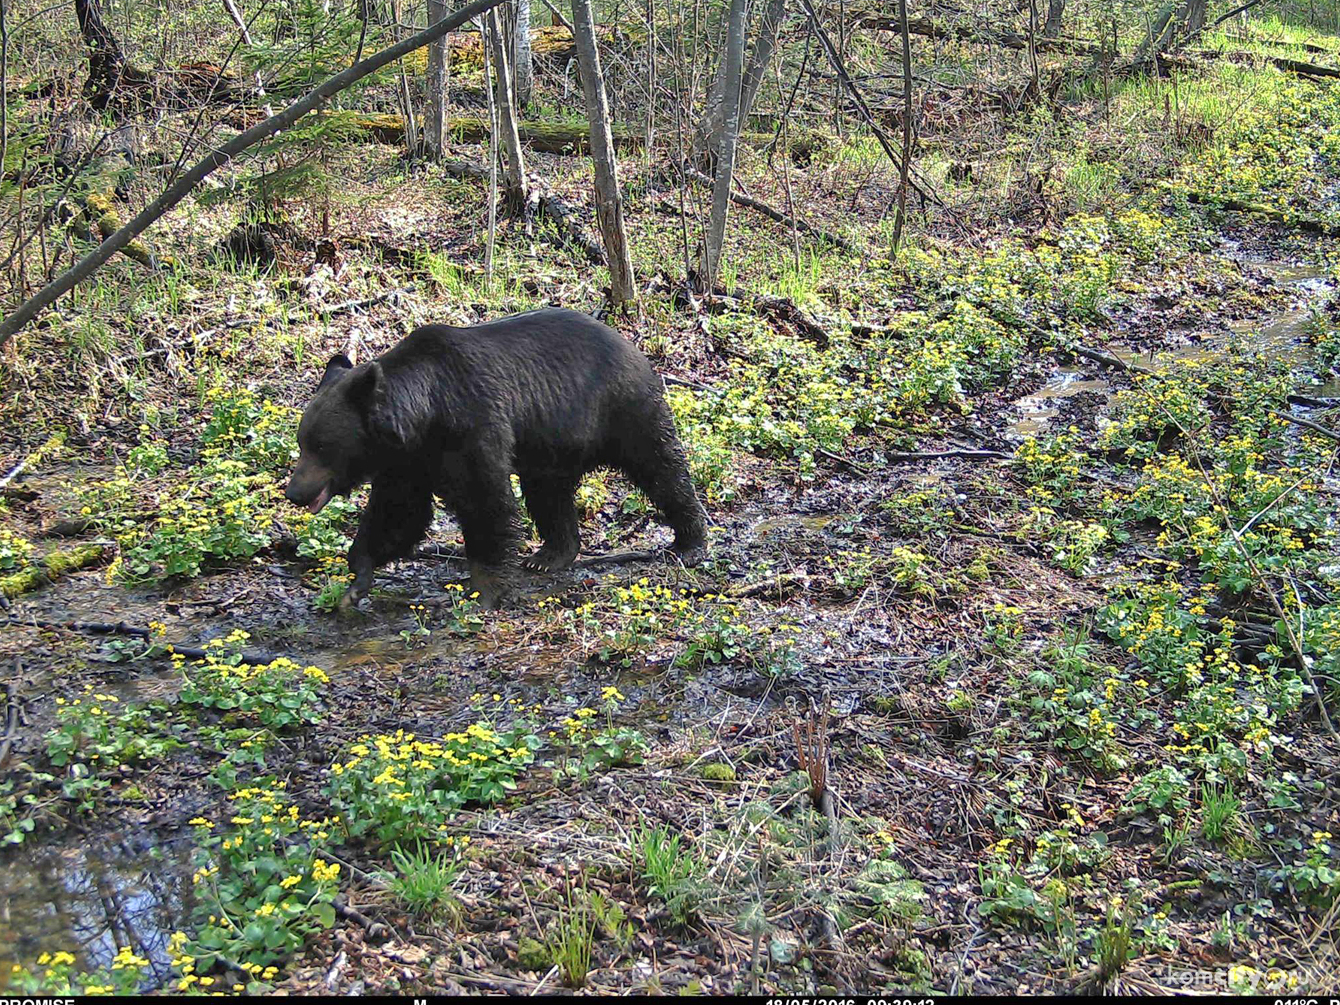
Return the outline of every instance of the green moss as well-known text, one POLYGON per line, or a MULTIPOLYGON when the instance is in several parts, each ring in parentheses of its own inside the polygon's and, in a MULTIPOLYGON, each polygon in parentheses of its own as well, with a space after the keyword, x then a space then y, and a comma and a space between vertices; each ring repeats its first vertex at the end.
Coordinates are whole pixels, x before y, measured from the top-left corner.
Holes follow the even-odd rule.
POLYGON ((104 550, 101 545, 89 544, 54 552, 44 558, 41 566, 31 565, 9 575, 0 578, 0 593, 10 599, 38 588, 64 575, 96 563, 103 557, 104 550))
POLYGON ((710 781, 716 781, 733 782, 737 780, 737 774, 735 768, 728 764, 717 762, 713 762, 701 766, 701 777, 710 781))
POLYGON ((551 954, 544 944, 529 936, 522 936, 518 941, 517 959, 518 963, 523 969, 535 971, 547 970, 552 964, 551 954))

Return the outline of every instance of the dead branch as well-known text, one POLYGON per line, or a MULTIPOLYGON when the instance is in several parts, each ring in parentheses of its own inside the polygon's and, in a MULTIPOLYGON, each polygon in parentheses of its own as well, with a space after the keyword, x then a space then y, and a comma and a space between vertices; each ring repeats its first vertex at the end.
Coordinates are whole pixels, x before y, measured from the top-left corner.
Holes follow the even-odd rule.
MULTIPOLYGON (((753 210, 787 227, 793 227, 797 230, 846 251, 853 252, 857 250, 851 243, 834 234, 787 215, 760 201, 737 191, 732 191, 730 197, 732 202, 753 210)), ((686 163, 683 170, 687 176, 700 183, 708 186, 712 185, 712 179, 686 163)))

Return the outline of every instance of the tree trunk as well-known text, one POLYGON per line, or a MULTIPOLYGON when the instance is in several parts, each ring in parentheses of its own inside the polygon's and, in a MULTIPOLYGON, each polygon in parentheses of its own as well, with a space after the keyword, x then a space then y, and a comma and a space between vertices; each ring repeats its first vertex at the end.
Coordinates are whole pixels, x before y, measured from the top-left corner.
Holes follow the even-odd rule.
MULTIPOLYGON (((224 8, 238 29, 241 39, 246 46, 251 47, 255 44, 247 25, 235 3, 234 0, 222 0, 224 8)), ((266 94, 262 75, 258 69, 254 75, 258 97, 264 98, 266 94)), ((266 115, 274 114, 267 103, 266 108, 266 115)))
POLYGON ((95 107, 102 108, 106 106, 113 91, 121 80, 126 71, 125 57, 118 40, 105 23, 97 0, 75 0, 75 11, 78 25, 88 51, 89 65, 89 76, 83 89, 95 107))
POLYGON ((531 103, 534 74, 531 41, 531 0, 515 0, 516 13, 514 37, 514 86, 517 108, 523 110, 531 103))
POLYGON ((720 76, 723 122, 717 151, 709 228, 703 245, 698 281, 700 292, 709 293, 714 289, 718 275, 730 201, 739 124, 740 100, 744 58, 747 0, 731 0, 722 72, 720 76))
POLYGON ((1205 0, 1188 0, 1186 7, 1183 25, 1184 33, 1184 38, 1191 38, 1200 32, 1205 23, 1207 5, 1205 0))
MULTIPOLYGON (((747 68, 743 73, 739 111, 740 129, 744 126, 775 50, 781 25, 785 15, 786 0, 769 0, 754 38, 747 68)), ((695 160, 711 171, 720 144, 725 108, 723 101, 722 77, 725 67, 724 60, 695 138, 695 160)))
POLYGON ((507 157, 506 188, 505 199, 514 211, 527 203, 528 188, 517 122, 518 118, 507 52, 496 9, 489 11, 489 23, 496 84, 496 102, 499 116, 500 140, 507 157))
POLYGON ((597 217, 610 268, 612 304, 617 308, 636 302, 636 285, 625 228, 610 119, 594 26, 590 0, 572 0, 571 4, 581 80, 590 124, 591 150, 594 163, 597 217))
MULTIPOLYGON (((443 156, 446 133, 446 87, 449 44, 449 39, 444 37, 433 43, 428 47, 426 70, 426 100, 424 130, 425 154, 436 161, 443 156)), ((446 3, 442 0, 427 0, 428 25, 434 25, 446 16, 446 3)))
POLYGON ((1065 0, 1049 0, 1043 35, 1047 38, 1055 38, 1060 34, 1065 4, 1065 0))
POLYGON ((913 97, 913 77, 908 23, 907 0, 899 0, 900 16, 903 25, 902 38, 902 63, 904 100, 903 143, 901 153, 899 185, 897 193, 897 212, 895 218, 891 257, 896 259, 901 242, 906 218, 906 200, 911 162, 914 120, 913 97))
POLYGON ((740 129, 744 131, 757 94, 776 49, 780 29, 785 16, 786 0, 769 0, 753 42, 749 63, 744 75, 741 94, 739 117, 740 129))

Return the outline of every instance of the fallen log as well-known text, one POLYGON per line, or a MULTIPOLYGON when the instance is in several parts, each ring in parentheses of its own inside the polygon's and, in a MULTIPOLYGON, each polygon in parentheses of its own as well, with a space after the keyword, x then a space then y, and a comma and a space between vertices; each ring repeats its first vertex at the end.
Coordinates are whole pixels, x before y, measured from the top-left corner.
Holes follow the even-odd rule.
POLYGON ((42 559, 40 564, 29 565, 18 571, 0 578, 0 595, 12 599, 53 582, 65 575, 81 570, 99 562, 106 556, 107 547, 100 544, 86 544, 63 550, 51 552, 42 559))
MULTIPOLYGON (((521 141, 537 151, 556 154, 583 155, 589 153, 589 125, 577 122, 548 122, 541 120, 524 120, 517 123, 521 141)), ((389 145, 404 145, 404 116, 391 113, 356 115, 353 124, 371 140, 389 145)), ((487 119, 464 116, 448 119, 448 133, 454 142, 465 144, 481 143, 489 139, 490 127, 487 119)), ((828 137, 816 131, 798 131, 791 141, 789 151, 795 164, 804 164, 829 143, 828 137)), ((616 149, 639 149, 644 145, 645 135, 613 125, 612 134, 616 149)), ((740 140, 756 147, 765 147, 774 141, 774 133, 741 133, 740 140)), ((244 112, 235 116, 231 124, 237 125, 255 118, 258 113, 244 112)))
MULTIPOLYGON (((526 120, 517 123, 520 139, 535 151, 559 154, 584 154, 589 152, 589 127, 584 123, 526 120)), ((404 141, 404 119, 400 114, 360 115, 353 120, 356 127, 376 141, 390 145, 401 145, 404 141)), ((488 141, 490 134, 490 125, 487 119, 470 117, 453 117, 448 120, 449 135, 456 143, 478 143, 488 141)), ((635 149, 642 145, 644 137, 617 126, 612 129, 616 149, 635 149)))
POLYGON ((66 437, 65 432, 58 432, 51 435, 41 446, 24 457, 0 479, 0 489, 2 489, 25 471, 36 467, 45 458, 59 453, 64 444, 66 437))
MULTIPOLYGON (((928 18, 908 18, 907 31, 918 36, 941 40, 956 40, 985 45, 993 45, 1014 50, 1028 50, 1029 37, 1008 30, 986 31, 959 24, 939 24, 928 18)), ((1057 51, 1088 55, 1101 53, 1102 46, 1085 40, 1060 37, 1050 38, 1038 36, 1033 40, 1037 51, 1057 51)), ((860 27, 899 33, 903 31, 903 20, 891 15, 872 15, 861 17, 856 23, 860 27)))
POLYGON ((1315 79, 1331 79, 1340 78, 1340 69, 1281 56, 1269 56, 1243 51, 1191 50, 1181 54, 1161 53, 1157 57, 1160 66, 1188 70, 1201 70, 1206 69, 1202 61, 1224 59, 1234 62, 1249 63, 1259 59, 1284 71, 1315 79))
POLYGON ((1271 414, 1279 418, 1334 440, 1340 443, 1340 433, 1312 421, 1283 412, 1272 410, 1271 414))
MULTIPOLYGON (((92 193, 85 197, 79 209, 72 214, 67 224, 77 237, 90 242, 104 242, 120 229, 123 223, 112 196, 106 193, 92 193)), ((156 270, 163 267, 170 267, 173 263, 171 257, 156 257, 140 239, 133 239, 120 249, 121 254, 147 268, 156 270)))
POLYGON ((1328 236, 1340 236, 1340 226, 1308 217, 1296 216, 1278 208, 1242 200, 1232 197, 1179 188, 1168 182, 1162 182, 1161 186, 1172 192, 1183 192, 1191 203, 1201 205, 1214 206, 1232 211, 1264 216, 1283 225, 1308 232, 1328 236))

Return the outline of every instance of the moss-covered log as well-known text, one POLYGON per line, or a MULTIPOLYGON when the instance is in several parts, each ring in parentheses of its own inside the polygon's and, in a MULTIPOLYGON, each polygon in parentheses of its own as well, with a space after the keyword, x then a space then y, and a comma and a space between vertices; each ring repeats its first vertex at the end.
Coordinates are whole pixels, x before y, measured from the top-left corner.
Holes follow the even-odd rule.
POLYGON ((42 559, 40 564, 30 565, 0 578, 0 594, 10 599, 39 588, 64 576, 101 562, 106 555, 106 546, 97 544, 85 544, 51 552, 42 559))
MULTIPOLYGON (((71 230, 82 239, 90 241, 106 240, 124 224, 112 198, 110 194, 94 192, 84 198, 79 211, 74 214, 69 223, 71 230)), ((142 241, 135 239, 128 243, 121 251, 127 257, 148 268, 155 269, 173 264, 171 259, 154 256, 142 241)))
MULTIPOLYGON (((583 122, 548 122, 540 120, 524 120, 517 123, 521 141, 535 150, 548 153, 581 155, 589 152, 589 126, 583 122)), ((358 115, 353 122, 371 140, 392 145, 402 145, 404 140, 404 119, 397 113, 358 115)), ((450 117, 448 121, 448 132, 452 141, 459 143, 480 143, 489 138, 489 124, 487 119, 472 117, 450 117)), ((802 166, 809 163, 815 154, 827 146, 828 140, 822 133, 802 132, 791 138, 790 149, 793 162, 802 166)), ((612 130, 615 149, 637 149, 643 145, 645 136, 615 125, 612 130)), ((756 147, 764 147, 774 140, 774 133, 741 133, 740 141, 756 147)))
MULTIPOLYGON (((522 142, 541 152, 564 154, 581 154, 589 150, 589 127, 583 122, 551 122, 528 120, 518 122, 518 129, 522 142)), ((402 116, 395 114, 360 115, 354 123, 371 138, 379 142, 395 145, 402 144, 404 139, 404 121, 402 116)), ((452 140, 459 143, 479 143, 488 139, 490 131, 488 120, 482 118, 466 117, 450 117, 448 121, 448 133, 452 140)), ((642 144, 643 137, 616 127, 614 138, 616 148, 636 148, 642 144)))
POLYGON ((1287 227, 1331 237, 1340 236, 1340 227, 1327 221, 1293 214, 1279 208, 1211 193, 1182 189, 1165 182, 1160 186, 1171 192, 1184 194, 1191 203, 1262 216, 1287 227))

